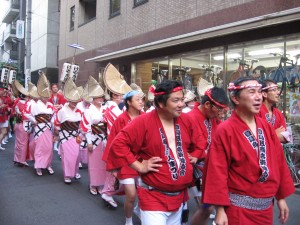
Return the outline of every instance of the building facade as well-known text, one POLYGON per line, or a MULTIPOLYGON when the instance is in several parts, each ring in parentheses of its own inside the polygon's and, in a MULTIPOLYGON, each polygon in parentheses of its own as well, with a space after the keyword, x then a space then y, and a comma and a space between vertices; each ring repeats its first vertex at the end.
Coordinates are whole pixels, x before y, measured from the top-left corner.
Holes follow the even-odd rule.
POLYGON ((2 26, 4 31, 0 33, 1 59, 2 62, 10 62, 18 66, 19 78, 20 80, 24 80, 26 60, 26 53, 25 49, 26 39, 30 37, 30 59, 31 81, 36 84, 38 77, 38 71, 41 70, 46 74, 51 83, 55 83, 58 82, 58 57, 59 13, 59 0, 10 0, 9 1, 7 9, 2 20, 2 26), (16 25, 18 20, 24 21, 24 37, 20 38, 16 35, 17 29, 16 25), (28 17, 31 21, 31 26, 30 30, 27 29, 26 24, 28 17), (27 3, 30 1, 31 9, 27 11, 27 3), (31 14, 29 18, 27 14, 31 14))
MULTIPOLYGON (((300 1, 290 0, 217 0, 213 1, 197 0, 174 0, 170 1, 156 0, 111 0, 107 1, 85 0, 61 0, 59 52, 59 68, 61 69, 64 62, 72 62, 80 66, 77 82, 83 85, 89 75, 97 76, 109 62, 113 63, 120 71, 129 83, 135 82, 146 92, 153 80, 159 82, 164 79, 178 79, 183 81, 187 89, 196 90, 204 89, 208 86, 199 81, 203 79, 215 85, 227 86, 229 82, 241 75, 253 75, 258 78, 267 77, 269 73, 274 73, 279 65, 283 66, 285 74, 298 80, 299 69, 296 65, 300 54, 300 1), (66 45, 74 43, 80 44, 85 50, 74 50, 66 45)), ((299 87, 294 87, 285 91, 281 107, 285 114, 289 115, 294 112, 290 106, 297 105, 299 87)))
POLYGON ((39 70, 44 72, 51 83, 58 83, 58 53, 59 31, 59 27, 60 11, 59 0, 32 0, 31 16, 32 20, 31 25, 31 81, 36 84, 39 74, 39 70))
POLYGON ((10 0, 5 4, 7 5, 2 5, 4 13, 3 17, 1 21, 2 22, 0 28, 1 31, 0 36, 0 60, 2 64, 9 67, 12 66, 17 69, 20 75, 24 70, 25 43, 25 39, 18 39, 16 32, 17 25, 17 21, 20 20, 24 21, 25 19, 26 8, 26 4, 22 4, 21 0, 10 0))

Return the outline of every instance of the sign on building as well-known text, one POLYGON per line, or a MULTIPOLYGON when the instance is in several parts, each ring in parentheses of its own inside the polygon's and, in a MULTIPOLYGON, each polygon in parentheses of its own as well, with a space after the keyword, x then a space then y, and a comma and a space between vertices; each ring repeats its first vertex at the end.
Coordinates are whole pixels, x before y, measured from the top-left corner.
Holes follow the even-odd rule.
POLYGON ((16 25, 16 37, 19 39, 23 39, 24 37, 25 32, 24 30, 25 26, 24 25, 24 21, 22 20, 17 20, 16 25))

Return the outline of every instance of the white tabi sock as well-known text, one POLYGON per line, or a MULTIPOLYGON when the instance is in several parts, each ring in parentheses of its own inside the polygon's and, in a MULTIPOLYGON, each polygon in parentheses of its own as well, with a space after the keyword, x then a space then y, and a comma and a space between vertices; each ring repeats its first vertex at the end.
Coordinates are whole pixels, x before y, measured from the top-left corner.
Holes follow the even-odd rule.
POLYGON ((130 218, 126 218, 126 224, 124 225, 133 225, 132 218, 131 216, 130 218))

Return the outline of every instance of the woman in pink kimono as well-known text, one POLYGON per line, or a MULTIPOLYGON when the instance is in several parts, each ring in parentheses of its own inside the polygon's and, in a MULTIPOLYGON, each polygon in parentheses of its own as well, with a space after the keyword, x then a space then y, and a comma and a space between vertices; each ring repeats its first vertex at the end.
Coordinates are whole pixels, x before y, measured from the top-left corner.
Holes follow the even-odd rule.
POLYGON ((78 173, 79 165, 79 150, 80 146, 77 140, 77 136, 79 135, 79 124, 81 120, 81 116, 82 112, 77 108, 77 104, 81 99, 82 91, 83 91, 82 87, 77 87, 70 77, 66 82, 64 88, 64 96, 68 101, 58 112, 54 123, 55 125, 55 133, 58 134, 60 142, 59 150, 61 155, 62 165, 64 176, 64 181, 67 185, 71 183, 71 178, 80 179, 81 175, 78 173))
POLYGON ((38 176, 42 176, 42 169, 47 169, 50 175, 55 174, 51 166, 53 158, 53 153, 52 149, 53 141, 53 137, 51 129, 52 128, 52 124, 51 120, 54 112, 52 103, 48 102, 50 95, 50 84, 45 75, 43 73, 38 80, 37 91, 40 97, 40 98, 36 103, 31 105, 30 110, 30 114, 31 114, 30 118, 29 118, 34 125, 34 140, 35 144, 34 157, 35 162, 34 167, 38 176))
POLYGON ((26 116, 26 112, 27 104, 29 99, 28 97, 28 93, 22 85, 16 80, 15 80, 13 84, 15 88, 13 88, 14 92, 18 92, 14 94, 20 98, 21 99, 18 99, 15 105, 16 125, 15 123, 14 130, 16 135, 15 136, 14 160, 14 163, 18 165, 19 166, 28 166, 27 162, 26 162, 28 154, 29 132, 30 125, 29 124, 30 122, 26 116))
POLYGON ((81 121, 81 128, 85 136, 87 142, 88 154, 88 170, 90 182, 90 193, 93 195, 101 194, 101 191, 103 187, 106 175, 105 164, 102 160, 103 153, 106 143, 106 126, 104 126, 103 120, 104 106, 103 108, 104 96, 104 92, 100 85, 94 78, 90 76, 88 82, 88 95, 94 99, 87 110, 86 108, 81 121))

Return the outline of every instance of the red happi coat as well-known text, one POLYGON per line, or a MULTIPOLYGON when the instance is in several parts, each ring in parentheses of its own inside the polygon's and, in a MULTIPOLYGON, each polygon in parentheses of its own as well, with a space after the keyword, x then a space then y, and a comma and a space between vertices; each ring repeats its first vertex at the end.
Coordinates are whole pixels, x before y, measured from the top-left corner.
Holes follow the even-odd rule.
MULTIPOLYGON (((114 122, 110 133, 108 137, 108 139, 105 150, 103 154, 103 160, 106 161, 109 153, 110 146, 112 142, 119 132, 131 122, 131 119, 127 111, 124 111, 114 122)), ((118 178, 120 179, 133 178, 138 176, 138 174, 135 170, 128 166, 125 166, 121 168, 121 169, 118 173, 118 178)), ((145 113, 141 112, 141 115, 145 113)))
POLYGON ((282 199, 292 194, 295 190, 284 156, 282 147, 273 128, 267 123, 260 118, 256 116, 257 135, 257 139, 252 133, 250 129, 239 117, 234 111, 229 119, 220 124, 217 129, 209 152, 206 161, 204 183, 203 202, 209 204, 225 206, 230 206, 229 192, 258 198, 276 197, 276 199, 282 199), (266 160, 264 162, 263 155, 265 149, 266 160), (266 163, 267 169, 262 165, 266 163))
POLYGON ((200 132, 203 134, 203 138, 204 142, 203 143, 203 148, 205 149, 206 153, 210 147, 211 141, 216 129, 217 125, 216 120, 214 119, 207 119, 203 114, 197 106, 196 108, 192 109, 188 114, 194 121, 196 125, 197 125, 199 129, 198 132, 200 132))
POLYGON ((9 103, 10 103, 9 99, 5 96, 1 96, 0 99, 0 106, 3 106, 0 109, 0 123, 6 122, 8 119, 9 103))
POLYGON ((48 101, 50 102, 54 105, 60 105, 64 106, 63 105, 68 102, 64 97, 62 94, 57 93, 56 97, 56 101, 53 94, 51 96, 48 101))
POLYGON ((174 211, 178 209, 187 195, 185 190, 192 181, 193 170, 187 155, 188 151, 192 152, 200 158, 205 156, 204 150, 200 147, 202 138, 200 134, 194 128, 193 123, 189 116, 185 114, 181 114, 178 118, 174 119, 175 125, 175 134, 177 149, 177 154, 180 164, 178 165, 172 152, 167 146, 168 142, 163 126, 156 110, 154 110, 144 115, 140 116, 135 119, 122 130, 117 135, 111 145, 109 154, 107 158, 107 169, 110 170, 120 168, 131 164, 137 160, 137 158, 146 160, 152 157, 162 157, 161 167, 158 172, 150 172, 145 174, 141 174, 141 179, 147 184, 158 190, 169 192, 181 191, 181 194, 174 196, 169 196, 157 191, 153 191, 143 188, 138 188, 139 203, 142 210, 174 211))
POLYGON ((282 126, 285 128, 286 128, 286 123, 285 119, 283 115, 277 108, 273 107, 272 110, 272 114, 273 112, 272 118, 270 118, 268 110, 264 103, 262 105, 258 114, 256 115, 258 116, 265 120, 269 123, 276 129, 282 126))

